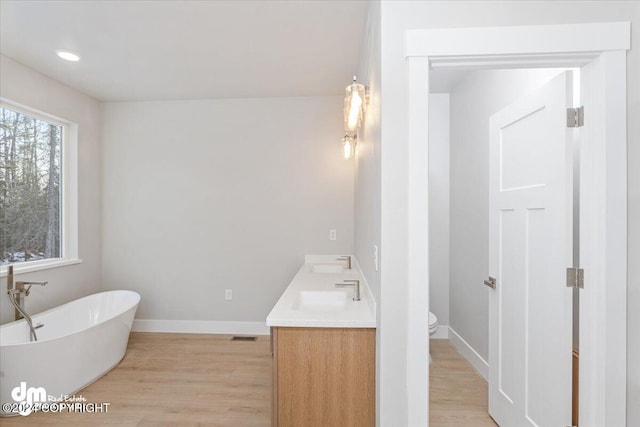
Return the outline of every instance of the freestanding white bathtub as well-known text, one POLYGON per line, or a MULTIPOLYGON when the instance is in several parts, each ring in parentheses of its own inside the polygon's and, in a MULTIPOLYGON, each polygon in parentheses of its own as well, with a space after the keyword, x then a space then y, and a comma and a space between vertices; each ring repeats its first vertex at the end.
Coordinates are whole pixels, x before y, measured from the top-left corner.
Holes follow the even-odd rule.
POLYGON ((104 375, 118 364, 124 357, 135 313, 141 297, 135 292, 123 290, 98 293, 65 304, 32 316, 33 325, 44 323, 43 327, 36 329, 38 342, 30 342, 29 328, 25 320, 16 321, 0 326, 0 401, 5 408, 0 411, 0 415, 14 415, 5 412, 6 403, 15 403, 10 391, 24 382, 27 387, 41 387, 45 389, 47 396, 58 398, 72 395, 104 375))

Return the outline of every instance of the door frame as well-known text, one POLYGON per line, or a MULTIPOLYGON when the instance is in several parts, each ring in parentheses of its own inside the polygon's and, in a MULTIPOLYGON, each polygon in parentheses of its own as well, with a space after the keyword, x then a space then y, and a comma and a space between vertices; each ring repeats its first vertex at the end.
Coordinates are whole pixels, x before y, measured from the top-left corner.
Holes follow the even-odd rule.
POLYGON ((428 202, 429 86, 430 70, 434 68, 467 69, 565 67, 582 67, 582 101, 590 107, 585 114, 588 124, 581 128, 580 191, 580 241, 581 267, 585 269, 585 289, 581 291, 580 318, 580 420, 582 426, 625 425, 626 413, 627 187, 627 158, 626 51, 630 49, 630 22, 584 24, 406 30, 406 53, 409 81, 409 110, 408 233, 408 301, 407 356, 408 426, 428 425, 429 386, 428 379, 429 342, 427 326, 429 285, 428 246, 428 202), (589 104, 591 98, 605 101, 589 104))

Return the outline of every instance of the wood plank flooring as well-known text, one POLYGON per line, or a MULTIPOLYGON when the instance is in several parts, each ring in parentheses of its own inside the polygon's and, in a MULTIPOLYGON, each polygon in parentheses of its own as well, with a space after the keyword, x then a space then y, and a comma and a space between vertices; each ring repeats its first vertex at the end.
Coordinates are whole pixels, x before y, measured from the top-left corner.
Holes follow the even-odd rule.
POLYGON ((271 401, 271 364, 270 341, 268 336, 260 336, 256 342, 230 342, 231 336, 219 335, 131 333, 126 357, 115 369, 80 392, 90 402, 107 402, 111 403, 107 414, 69 414, 35 413, 25 417, 1 418, 0 426, 138 426, 142 427, 177 426, 270 427, 271 401))
MULTIPOLYGON (((127 354, 119 366, 79 393, 92 403, 110 402, 108 413, 85 414, 71 413, 35 413, 25 417, 0 418, 0 426, 88 426, 92 427, 107 426, 146 427, 177 426, 270 427, 271 401, 271 358, 269 336, 260 336, 256 342, 230 342, 231 335, 215 335, 131 333, 127 354)), ((434 361, 431 366, 430 427, 496 426, 487 413, 487 384, 446 340, 431 340, 431 350, 434 361)))
POLYGON ((488 414, 488 388, 487 383, 447 340, 430 340, 430 350, 433 361, 430 366, 430 427, 459 427, 463 426, 484 427, 493 427, 497 425, 488 414))

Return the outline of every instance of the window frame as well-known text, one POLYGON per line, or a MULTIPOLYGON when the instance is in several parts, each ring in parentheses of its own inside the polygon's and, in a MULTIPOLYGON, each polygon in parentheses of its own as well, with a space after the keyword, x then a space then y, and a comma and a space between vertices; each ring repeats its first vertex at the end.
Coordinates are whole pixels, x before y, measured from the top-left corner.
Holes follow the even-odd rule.
MULTIPOLYGON (((62 127, 61 156, 61 175, 62 183, 60 187, 61 195, 61 204, 60 209, 61 223, 61 256, 57 258, 52 258, 9 264, 14 266, 14 274, 20 274, 81 263, 78 251, 78 124, 45 112, 17 103, 0 96, 0 106, 62 127)), ((6 277, 9 265, 2 265, 0 269, 0 277, 6 277)))

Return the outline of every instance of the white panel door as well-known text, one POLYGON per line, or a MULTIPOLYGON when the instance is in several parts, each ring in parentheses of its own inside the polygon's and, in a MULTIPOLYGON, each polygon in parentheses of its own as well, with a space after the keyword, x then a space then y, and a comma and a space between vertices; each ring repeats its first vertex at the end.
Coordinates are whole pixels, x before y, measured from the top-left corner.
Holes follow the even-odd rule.
POLYGON ((566 268, 572 265, 572 130, 566 127, 566 108, 571 106, 572 96, 571 73, 567 72, 558 76, 534 93, 510 105, 490 118, 490 213, 489 274, 497 280, 496 289, 490 289, 489 329, 489 413, 501 427, 533 426, 546 427, 571 426, 572 334, 572 290, 566 287, 566 268))

